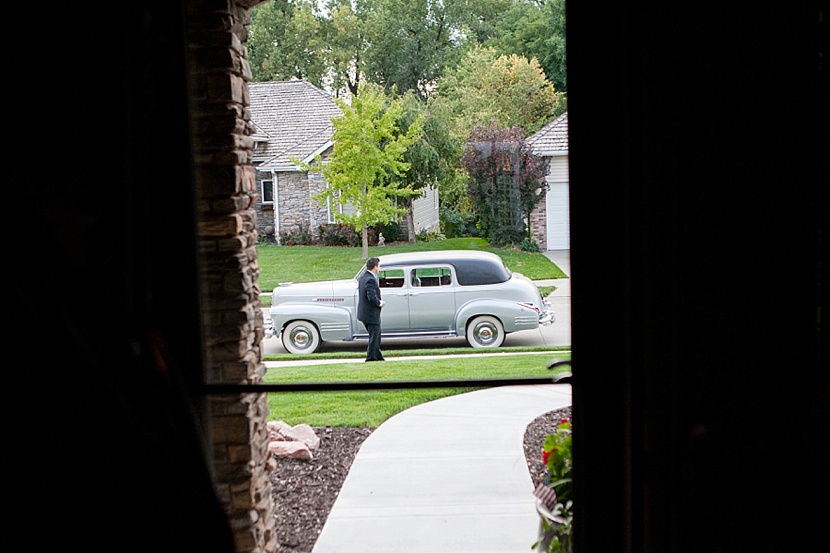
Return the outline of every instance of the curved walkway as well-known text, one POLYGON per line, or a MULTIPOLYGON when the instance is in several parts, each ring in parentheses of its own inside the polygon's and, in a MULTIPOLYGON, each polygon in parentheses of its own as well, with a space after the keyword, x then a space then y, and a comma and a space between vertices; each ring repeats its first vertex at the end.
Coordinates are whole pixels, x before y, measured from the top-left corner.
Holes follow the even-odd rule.
POLYGON ((523 437, 528 424, 541 414, 571 405, 571 387, 567 384, 498 387, 444 398, 413 407, 390 418, 372 433, 362 445, 313 550, 318 553, 526 553, 537 538, 538 525, 532 483, 524 456, 523 437))

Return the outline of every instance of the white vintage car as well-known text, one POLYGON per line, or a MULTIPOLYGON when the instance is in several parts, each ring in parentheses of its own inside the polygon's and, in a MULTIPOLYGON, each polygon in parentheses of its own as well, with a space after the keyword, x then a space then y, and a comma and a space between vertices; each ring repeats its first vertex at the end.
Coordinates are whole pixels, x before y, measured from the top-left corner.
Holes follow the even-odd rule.
MULTIPOLYGON (((510 271, 499 256, 492 253, 463 250, 452 250, 380 255, 379 287, 386 303, 381 316, 382 338, 398 338, 464 336, 473 348, 496 348, 502 345, 507 334, 517 331, 534 329, 553 322, 555 316, 533 282, 525 276, 510 271)), ((353 279, 293 284, 282 284, 273 291, 270 321, 266 320, 266 337, 280 336, 286 351, 296 354, 314 354, 325 341, 347 341, 369 338, 364 325, 356 319, 359 277, 365 270, 364 266, 353 279)))

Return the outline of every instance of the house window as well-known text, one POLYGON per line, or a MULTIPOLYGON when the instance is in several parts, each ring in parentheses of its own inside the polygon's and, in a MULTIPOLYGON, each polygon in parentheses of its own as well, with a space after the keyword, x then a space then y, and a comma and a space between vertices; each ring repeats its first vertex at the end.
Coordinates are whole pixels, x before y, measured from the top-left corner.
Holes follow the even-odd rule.
POLYGON ((326 203, 327 209, 328 223, 335 223, 335 213, 353 215, 357 213, 357 207, 352 204, 353 203, 348 202, 344 204, 339 202, 340 196, 340 191, 337 194, 337 199, 333 207, 332 204, 332 198, 327 198, 326 203))
POLYGON ((273 182, 272 180, 262 180, 261 183, 261 196, 263 204, 273 204, 274 199, 273 182))

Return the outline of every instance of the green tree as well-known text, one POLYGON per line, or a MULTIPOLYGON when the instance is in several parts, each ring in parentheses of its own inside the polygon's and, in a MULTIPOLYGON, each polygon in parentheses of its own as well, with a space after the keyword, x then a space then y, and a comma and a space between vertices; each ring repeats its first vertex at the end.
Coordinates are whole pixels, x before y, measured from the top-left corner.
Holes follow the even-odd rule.
POLYGON ((390 180, 391 175, 401 176, 410 166, 402 160, 404 153, 421 136, 422 126, 420 117, 412 122, 405 133, 401 133, 397 125, 402 113, 402 107, 399 101, 389 99, 379 86, 366 83, 361 83, 358 96, 352 96, 351 105, 340 99, 335 100, 343 111, 343 116, 332 119, 335 128, 333 150, 328 162, 324 166, 318 156, 317 162, 329 187, 314 198, 322 202, 330 200, 344 205, 349 203, 357 209, 354 213, 336 213, 335 218, 338 222, 350 225, 361 232, 363 258, 368 259, 368 226, 378 224, 385 224, 407 210, 395 206, 394 198, 407 198, 418 193, 410 186, 403 186, 390 180))
POLYGON ((548 187, 545 179, 548 171, 548 160, 533 154, 524 139, 523 131, 520 127, 502 128, 493 125, 486 127, 475 127, 472 131, 464 152, 463 163, 470 177, 469 184, 470 196, 474 202, 479 219, 490 242, 495 245, 515 244, 532 235, 530 215, 535 206, 543 199, 548 187))
POLYGON ((358 5, 349 0, 328 0, 326 4, 326 17, 324 25, 325 40, 328 47, 325 53, 326 61, 329 68, 330 85, 334 96, 349 95, 358 95, 359 85, 362 79, 367 46, 365 27, 366 16, 362 11, 362 5, 358 5))
POLYGON ((324 20, 316 11, 316 3, 311 0, 273 0, 251 10, 251 23, 249 27, 248 57, 254 81, 287 80, 292 78, 305 79, 322 89, 325 85, 329 72, 329 64, 325 54, 327 47, 324 20))
POLYGON ((494 124, 499 126, 522 127, 528 135, 538 130, 548 122, 566 110, 564 95, 555 91, 553 86, 546 78, 537 61, 527 59, 517 55, 499 56, 492 47, 477 47, 469 51, 457 68, 447 72, 439 85, 438 102, 446 102, 455 119, 455 133, 466 137, 473 127, 494 124))
POLYGON ((416 90, 423 97, 428 96, 428 87, 438 78, 446 61, 445 56, 451 55, 455 47, 449 22, 446 17, 442 3, 435 0, 409 1, 404 0, 366 0, 373 5, 372 15, 367 23, 367 35, 372 48, 367 51, 365 68, 368 79, 390 88, 394 86, 398 91, 416 90))
POLYGON ((483 22, 495 21, 494 11, 504 9, 506 0, 359 0, 359 4, 365 6, 367 42, 372 46, 366 50, 364 70, 368 80, 381 84, 388 89, 394 87, 402 93, 411 90, 416 91, 424 100, 434 92, 438 80, 447 68, 455 65, 468 45, 477 40, 477 33, 487 34, 487 26, 483 22))
MULTIPOLYGON (((402 112, 399 124, 402 131, 406 132, 413 123, 420 122, 423 130, 421 136, 405 152, 402 159, 409 167, 399 175, 392 175, 389 180, 401 186, 407 186, 418 192, 430 186, 440 190, 445 186, 450 186, 458 177, 458 170, 463 149, 463 142, 455 137, 451 131, 451 123, 447 114, 431 101, 425 102, 411 89, 399 98, 402 112)), ((410 243, 415 241, 413 201, 414 197, 404 199, 401 203, 409 211, 407 233, 410 243)))
POLYGON ((565 0, 520 0, 512 2, 511 7, 499 14, 490 38, 483 43, 492 47, 501 55, 517 54, 530 59, 536 58, 541 66, 548 80, 552 82, 558 92, 567 92, 566 45, 566 29, 565 0))
POLYGON ((254 81, 302 78, 337 95, 357 94, 361 80, 379 83, 389 90, 394 87, 402 93, 413 89, 424 99, 431 96, 445 71, 456 66, 465 53, 479 43, 490 45, 500 54, 516 54, 538 59, 548 77, 560 91, 565 91, 564 20, 564 0, 324 0, 272 0, 251 10, 248 45, 248 57, 254 81))

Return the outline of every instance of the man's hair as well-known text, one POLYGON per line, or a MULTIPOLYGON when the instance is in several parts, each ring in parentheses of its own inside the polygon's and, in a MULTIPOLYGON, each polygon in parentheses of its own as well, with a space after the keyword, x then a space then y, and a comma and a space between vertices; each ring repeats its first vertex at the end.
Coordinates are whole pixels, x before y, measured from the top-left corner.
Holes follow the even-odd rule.
POLYGON ((379 265, 379 258, 375 257, 374 257, 367 259, 366 266, 367 270, 371 270, 375 268, 375 267, 379 265))

